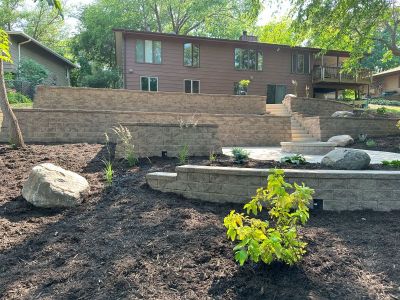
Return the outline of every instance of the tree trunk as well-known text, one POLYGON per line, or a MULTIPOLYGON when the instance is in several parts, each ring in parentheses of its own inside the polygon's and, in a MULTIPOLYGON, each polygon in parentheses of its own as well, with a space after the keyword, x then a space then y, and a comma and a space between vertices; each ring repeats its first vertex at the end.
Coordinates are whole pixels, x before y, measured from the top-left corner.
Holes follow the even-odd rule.
POLYGON ((8 101, 5 83, 4 76, 4 69, 3 62, 0 58, 0 108, 4 115, 4 119, 9 125, 9 132, 10 142, 17 147, 25 147, 25 145, 21 131, 19 127, 18 121, 12 110, 12 109, 8 101))

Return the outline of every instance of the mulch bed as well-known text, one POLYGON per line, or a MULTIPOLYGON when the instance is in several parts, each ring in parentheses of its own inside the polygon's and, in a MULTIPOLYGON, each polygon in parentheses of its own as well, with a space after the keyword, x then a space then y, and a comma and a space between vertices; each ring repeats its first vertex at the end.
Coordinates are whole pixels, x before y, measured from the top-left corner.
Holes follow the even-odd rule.
POLYGON ((0 299, 246 299, 400 299, 400 293, 400 221, 400 212, 382 213, 368 211, 339 213, 314 211, 302 233, 309 244, 308 253, 300 264, 293 267, 277 264, 267 266, 250 264, 240 267, 233 261, 232 244, 227 240, 222 222, 231 209, 240 210, 240 206, 215 204, 187 200, 177 196, 150 190, 145 183, 145 174, 154 171, 169 171, 174 169, 176 161, 160 159, 143 160, 138 167, 128 168, 122 164, 116 165, 116 177, 113 187, 106 188, 103 180, 101 159, 105 152, 101 145, 76 144, 72 145, 32 145, 24 150, 11 150, 7 145, 0 145, 0 299), (91 183, 91 194, 82 206, 68 210, 45 210, 32 207, 20 195, 22 184, 33 166, 43 162, 51 162, 81 174, 91 183))
POLYGON ((372 150, 377 151, 384 151, 391 152, 400 153, 400 135, 396 135, 394 136, 383 137, 377 138, 370 138, 372 139, 376 142, 376 146, 374 147, 370 147, 366 146, 365 141, 364 143, 357 141, 352 145, 348 147, 350 147, 360 149, 372 150))

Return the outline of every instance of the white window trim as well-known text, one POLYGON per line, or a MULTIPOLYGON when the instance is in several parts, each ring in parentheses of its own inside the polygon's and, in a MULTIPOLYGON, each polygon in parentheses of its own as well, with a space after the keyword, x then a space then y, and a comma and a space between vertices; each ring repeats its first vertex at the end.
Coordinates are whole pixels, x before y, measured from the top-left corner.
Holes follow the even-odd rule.
MULTIPOLYGON (((185 86, 185 81, 191 81, 191 90, 190 94, 200 94, 201 92, 201 81, 197 79, 184 79, 183 82, 183 92, 186 93, 185 86), (198 81, 199 83, 199 92, 197 93, 193 93, 193 81, 198 81)), ((188 92, 187 94, 189 94, 188 92)))
POLYGON ((148 79, 152 78, 156 78, 157 80, 157 91, 150 91, 150 82, 149 80, 148 88, 147 92, 158 92, 159 90, 159 78, 156 76, 140 76, 140 90, 143 91, 145 91, 142 88, 142 78, 148 78, 148 79))

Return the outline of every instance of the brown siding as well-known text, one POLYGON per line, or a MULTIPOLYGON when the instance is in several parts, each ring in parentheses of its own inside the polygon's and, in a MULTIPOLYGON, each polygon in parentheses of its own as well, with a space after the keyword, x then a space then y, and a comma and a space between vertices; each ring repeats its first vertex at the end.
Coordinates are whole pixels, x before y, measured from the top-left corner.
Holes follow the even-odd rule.
POLYGON ((7 72, 15 72, 17 68, 18 60, 18 55, 17 42, 10 36, 9 35, 10 47, 10 52, 13 62, 14 63, 9 63, 5 62, 4 65, 4 71, 7 72))
POLYGON ((298 94, 302 97, 305 93, 305 85, 308 84, 311 88, 311 75, 300 75, 291 73, 291 49, 268 45, 248 44, 248 48, 262 49, 264 56, 264 62, 263 71, 239 71, 234 69, 234 48, 243 47, 243 43, 210 41, 204 40, 196 41, 200 46, 200 68, 183 67, 183 44, 186 38, 148 37, 142 34, 126 35, 126 71, 125 78, 126 88, 135 90, 140 88, 139 80, 141 76, 155 76, 159 78, 159 91, 183 91, 183 79, 191 79, 200 80, 201 93, 220 94, 232 94, 234 82, 244 79, 252 79, 248 92, 253 95, 266 95, 266 84, 280 84, 287 85, 287 93, 294 93, 292 80, 298 80, 298 94), (162 40, 162 65, 135 63, 135 39, 143 39, 162 40))

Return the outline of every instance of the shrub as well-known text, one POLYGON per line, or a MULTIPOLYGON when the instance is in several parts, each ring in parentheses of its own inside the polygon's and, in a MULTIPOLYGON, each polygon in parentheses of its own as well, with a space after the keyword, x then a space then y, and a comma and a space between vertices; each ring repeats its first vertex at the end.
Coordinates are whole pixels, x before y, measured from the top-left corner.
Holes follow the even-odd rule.
POLYGON ((378 114, 382 115, 387 113, 387 108, 385 107, 379 107, 379 109, 378 107, 376 111, 377 113, 378 114))
POLYGON ((400 168, 400 160, 394 160, 390 161, 382 161, 382 163, 384 166, 388 166, 396 168, 400 168))
POLYGON ((188 162, 189 152, 189 147, 186 143, 180 150, 178 154, 179 164, 183 165, 187 163, 188 162))
POLYGON ((383 99, 371 99, 367 101, 369 102, 367 103, 372 104, 379 105, 394 106, 400 106, 400 101, 389 100, 383 99))
POLYGON ((213 152, 215 151, 210 151, 209 160, 211 163, 215 162, 217 159, 217 155, 213 152))
POLYGON ((25 103, 32 103, 32 100, 28 97, 19 92, 14 91, 12 90, 8 90, 7 93, 8 100, 10 104, 25 103))
POLYGON ((281 162, 284 163, 297 164, 295 165, 305 164, 306 162, 306 160, 303 155, 299 154, 295 154, 297 155, 290 156, 286 156, 281 158, 281 162))
POLYGON ((233 249, 235 253, 235 259, 241 266, 249 259, 256 263, 262 261, 267 264, 277 261, 283 262, 290 265, 297 263, 305 253, 306 243, 302 241, 298 234, 298 228, 299 224, 305 225, 309 217, 309 203, 312 199, 313 190, 303 184, 301 186, 296 184, 292 185, 284 181, 284 170, 274 170, 268 177, 268 182, 267 187, 258 189, 256 195, 244 207, 246 214, 242 213, 237 213, 233 210, 224 219, 224 225, 227 229, 227 236, 233 241, 238 241, 238 243, 233 249), (250 213, 256 215, 262 212, 263 206, 266 206, 268 210, 269 220, 265 220, 249 217, 250 213), (286 189, 295 189, 293 193, 289 194, 286 189))
POLYGON ((37 85, 41 84, 49 77, 50 73, 48 69, 34 60, 30 59, 23 59, 20 64, 18 68, 18 77, 20 80, 24 80, 29 82, 33 85, 37 85))
POLYGON ((236 147, 232 149, 231 153, 233 154, 235 163, 241 164, 248 160, 250 152, 245 150, 242 148, 236 147))
POLYGON ((104 173, 104 177, 108 185, 112 185, 113 180, 114 172, 112 164, 112 162, 107 160, 103 160, 104 166, 104 170, 103 168, 104 173))
POLYGON ((373 139, 370 139, 366 141, 366 146, 369 147, 376 147, 377 144, 376 143, 373 139))

